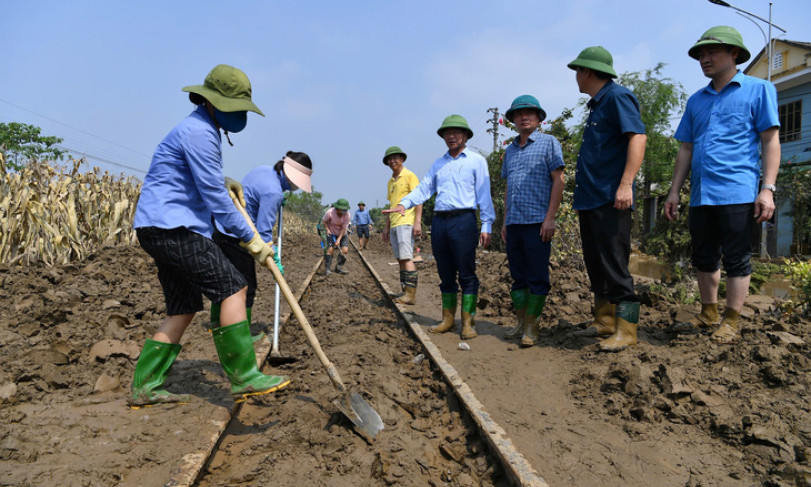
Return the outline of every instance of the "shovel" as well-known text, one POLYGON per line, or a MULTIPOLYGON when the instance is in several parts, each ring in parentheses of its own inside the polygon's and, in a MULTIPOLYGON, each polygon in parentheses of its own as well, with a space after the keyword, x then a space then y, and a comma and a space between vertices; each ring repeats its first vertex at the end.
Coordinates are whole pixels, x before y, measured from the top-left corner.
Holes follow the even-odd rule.
MULTIPOLYGON (((265 266, 271 271, 287 302, 298 321, 309 342, 327 373, 333 385, 342 395, 332 403, 356 426, 357 431, 365 438, 372 440, 385 427, 379 415, 358 393, 352 392, 345 386, 337 370, 324 353, 319 342, 286 281, 270 256, 265 260, 265 266)), ((257 232, 254 224, 242 205, 232 196, 236 206, 254 232, 257 232)))
MULTIPOLYGON (((278 282, 275 287, 275 296, 274 317, 272 347, 267 361, 272 365, 281 365, 296 362, 298 358, 287 356, 282 356, 278 348, 278 342, 281 325, 280 322, 280 314, 279 310, 280 304, 280 288, 278 282)), ((280 260, 282 256, 283 217, 283 206, 279 208, 278 221, 278 236, 277 251, 280 260)))

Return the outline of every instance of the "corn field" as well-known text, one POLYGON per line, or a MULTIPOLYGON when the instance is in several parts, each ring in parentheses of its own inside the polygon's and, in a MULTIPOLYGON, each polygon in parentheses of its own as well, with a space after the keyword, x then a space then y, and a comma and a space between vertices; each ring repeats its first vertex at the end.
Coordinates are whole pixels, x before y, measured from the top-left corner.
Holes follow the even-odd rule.
POLYGON ((74 160, 61 167, 52 163, 32 161, 19 171, 9 172, 1 159, 0 162, 0 264, 27 265, 40 262, 50 265, 67 263, 82 260, 102 246, 116 244, 134 244, 136 239, 132 224, 141 184, 135 177, 114 176, 97 168, 87 172, 80 172, 81 160, 74 160))

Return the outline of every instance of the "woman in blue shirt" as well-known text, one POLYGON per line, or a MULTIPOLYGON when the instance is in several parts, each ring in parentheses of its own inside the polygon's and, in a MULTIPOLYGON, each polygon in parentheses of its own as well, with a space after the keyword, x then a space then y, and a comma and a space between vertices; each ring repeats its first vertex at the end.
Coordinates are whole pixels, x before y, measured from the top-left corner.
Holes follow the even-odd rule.
MULTIPOLYGON (((263 241, 270 243, 273 239, 273 230, 281 207, 284 201, 284 191, 294 191, 298 189, 310 193, 311 185, 312 163, 307 153, 288 151, 284 157, 273 166, 261 165, 249 172, 242 181, 246 209, 254 223, 263 241)), ((248 285, 246 299, 246 316, 250 325, 253 304, 257 287, 257 280, 254 260, 241 244, 240 239, 227 231, 217 222, 213 239, 236 269, 245 277, 248 285)), ((212 329, 218 326, 220 319, 221 303, 211 302, 211 319, 212 329)), ((273 257, 282 274, 283 268, 275 253, 273 257)))
POLYGON ((263 115, 251 99, 251 86, 247 76, 239 69, 226 65, 217 65, 207 76, 203 85, 183 87, 197 108, 174 128, 157 147, 143 184, 133 223, 141 246, 155 261, 167 308, 167 316, 151 339, 147 339, 135 368, 129 405, 134 408, 169 402, 188 402, 189 396, 173 394, 162 388, 170 368, 181 349, 180 339, 196 312, 203 309, 203 293, 213 302, 221 303, 221 326, 212 331, 220 362, 231 382, 231 391, 237 402, 249 395, 268 393, 285 387, 290 382, 287 377, 265 375, 258 370, 245 309, 247 287, 245 279, 234 267, 211 239, 214 220, 236 236, 255 259, 264 262, 274 251, 250 227, 235 207, 229 195, 229 188, 241 197, 240 185, 223 177, 220 128, 227 134, 240 132, 246 126, 248 110, 263 115))

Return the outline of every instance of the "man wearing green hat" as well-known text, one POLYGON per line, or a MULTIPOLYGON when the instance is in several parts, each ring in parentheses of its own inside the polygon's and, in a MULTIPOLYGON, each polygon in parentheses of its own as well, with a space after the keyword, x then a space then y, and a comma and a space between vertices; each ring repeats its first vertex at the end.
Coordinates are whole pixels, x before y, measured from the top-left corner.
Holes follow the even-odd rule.
POLYGON ((519 338, 521 347, 530 347, 538 343, 541 314, 551 287, 550 283, 549 266, 551 251, 551 241, 556 229, 556 215, 562 199, 564 183, 564 164, 561 145, 556 137, 537 131, 546 114, 535 97, 530 95, 523 95, 515 98, 505 115, 519 134, 505 150, 501 175, 505 182, 505 213, 501 236, 505 242, 510 271, 513 282, 511 292, 514 309, 518 319, 515 327, 507 333, 506 338, 519 338))
MULTIPOLYGON (((404 215, 393 213, 387 215, 385 228, 382 237, 384 242, 390 242, 393 250, 394 256, 398 262, 401 287, 404 294, 395 301, 399 303, 411 305, 416 304, 416 293, 418 281, 417 271, 413 258, 415 238, 421 236, 422 203, 406 211, 404 215)), ((385 152, 383 158, 383 164, 388 166, 393 172, 387 186, 387 197, 389 201, 389 209, 397 206, 403 197, 415 189, 419 183, 417 176, 403 165, 408 155, 398 146, 391 146, 385 152)))
POLYGON ((350 221, 349 204, 346 199, 340 197, 325 213, 322 219, 323 226, 327 233, 327 252, 325 256, 325 267, 324 274, 329 275, 333 255, 336 248, 340 249, 335 268, 335 272, 339 274, 345 274, 349 273, 342 267, 346 262, 346 256, 348 253, 348 246, 347 233, 350 221))
POLYGON ((353 223, 357 233, 359 244, 361 250, 366 250, 366 246, 370 236, 370 227, 373 225, 369 211, 365 209, 366 204, 361 200, 358 204, 358 209, 353 216, 353 223))
MULTIPOLYGON (((263 114, 251 101, 251 86, 247 76, 239 69, 226 65, 218 65, 208 74, 203 84, 183 88, 197 108, 170 132, 158 145, 143 184, 133 223, 140 244, 155 261, 166 303, 167 315, 152 338, 146 341, 135 368, 129 405, 135 408, 161 403, 189 401, 189 396, 173 394, 162 388, 172 364, 181 350, 180 339, 196 313, 203 309, 202 294, 221 307, 219 321, 212 332, 219 359, 231 383, 231 393, 238 403, 250 395, 267 393, 281 389, 290 383, 288 377, 265 375, 258 370, 246 312, 247 281, 212 240, 213 221, 239 239, 241 245, 258 261, 264 263, 273 253, 272 248, 248 224, 237 209, 223 183, 220 129, 227 134, 240 132, 247 124, 247 111, 263 114)), ((234 182, 234 195, 244 203, 239 184, 234 182)))
POLYGON ((576 79, 580 92, 592 97, 587 104, 589 112, 577 161, 573 208, 578 211, 584 259, 594 295, 594 322, 586 333, 608 337, 599 344, 602 351, 618 351, 637 343, 637 330, 640 305, 628 267, 630 255, 630 238, 634 197, 634 180, 643 160, 646 142, 645 127, 641 119, 639 102, 629 90, 613 82, 612 78, 617 78, 611 54, 601 45, 585 48, 567 67, 576 71, 576 79))
POLYGON ((722 344, 732 343, 738 340, 740 311, 746 298, 751 274, 751 256, 750 233, 753 221, 760 223, 771 219, 775 208, 773 195, 781 156, 776 89, 772 83, 742 74, 736 67, 751 58, 739 32, 730 26, 719 26, 708 29, 688 51, 689 56, 699 61, 703 74, 712 81, 690 97, 675 136, 681 143, 674 169, 672 185, 665 203, 665 216, 672 221, 678 217, 679 193, 687 174, 691 173, 691 194, 688 220, 692 243, 692 263, 698 272, 698 281, 702 307, 692 324, 701 328, 714 328, 711 339, 722 344), (727 275, 726 302, 723 318, 719 316, 717 300, 722 262, 727 275))
POLYGON ((479 281, 475 271, 475 254, 478 243, 485 248, 490 245, 491 229, 495 216, 490 190, 490 179, 486 160, 480 155, 466 148, 466 142, 473 137, 473 133, 463 116, 454 114, 445 118, 437 133, 444 141, 449 150, 433 163, 428 173, 414 190, 402 199, 396 207, 383 211, 389 213, 397 212, 404 216, 406 210, 424 202, 436 193, 432 226, 432 248, 441 282, 440 289, 442 296, 442 323, 428 329, 434 333, 444 333, 453 329, 459 288, 462 292, 462 339, 471 339, 477 336, 474 318, 478 299, 479 281), (480 210, 481 230, 477 228, 476 209, 480 210))

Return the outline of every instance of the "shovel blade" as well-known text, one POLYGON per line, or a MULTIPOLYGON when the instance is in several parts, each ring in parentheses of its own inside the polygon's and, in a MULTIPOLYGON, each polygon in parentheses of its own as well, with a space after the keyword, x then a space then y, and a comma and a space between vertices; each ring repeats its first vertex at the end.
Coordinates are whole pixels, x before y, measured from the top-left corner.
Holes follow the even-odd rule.
POLYGON ((385 428, 382 420, 378 413, 357 393, 352 392, 348 392, 333 402, 336 406, 355 426, 358 431, 365 437, 373 441, 377 434, 385 428))

